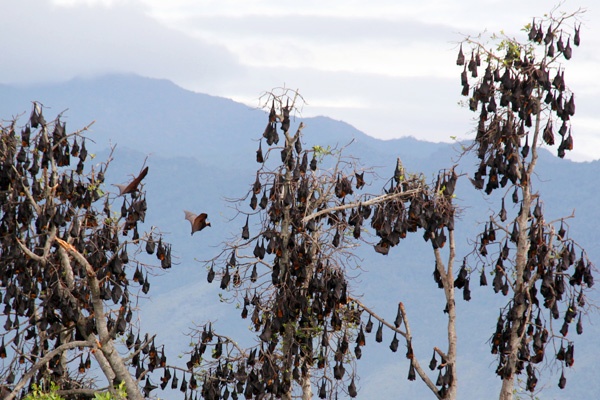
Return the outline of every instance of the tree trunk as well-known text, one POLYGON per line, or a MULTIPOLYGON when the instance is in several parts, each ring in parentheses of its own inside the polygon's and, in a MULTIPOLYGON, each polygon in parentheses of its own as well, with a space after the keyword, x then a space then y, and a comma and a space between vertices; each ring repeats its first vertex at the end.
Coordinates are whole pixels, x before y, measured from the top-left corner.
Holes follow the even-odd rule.
MULTIPOLYGON (((448 233, 449 252, 447 262, 445 266, 440 248, 434 249, 434 253, 436 262, 436 266, 443 284, 444 293, 446 301, 448 318, 447 329, 447 343, 448 345, 447 352, 444 356, 452 377, 452 380, 448 387, 444 399, 452 400, 456 399, 457 393, 458 380, 456 364, 457 344, 456 321, 456 310, 453 266, 456 254, 455 238, 453 230, 449 230, 448 233)), ((438 395, 437 388, 433 386, 432 391, 438 395)))
MULTIPOLYGON (((531 245, 530 241, 528 225, 530 217, 530 210, 533 202, 531 188, 531 180, 537 161, 537 145, 541 128, 541 117, 538 113, 536 117, 533 139, 531 161, 522 171, 521 183, 522 193, 521 211, 517 218, 519 232, 514 272, 516 274, 513 287, 514 291, 513 299, 520 295, 527 299, 530 287, 523 279, 524 270, 528 267, 528 253, 531 245)), ((512 400, 514 391, 516 370, 518 359, 518 354, 525 328, 520 328, 529 322, 530 317, 531 301, 516 305, 516 312, 517 318, 512 325, 510 333, 508 360, 505 366, 509 372, 508 376, 503 377, 499 400, 512 400)), ((524 161, 520 161, 520 167, 525 165, 524 161)), ((538 94, 537 102, 539 107, 540 99, 538 94)))
POLYGON ((309 368, 306 374, 306 375, 302 377, 301 381, 302 391, 302 400, 312 400, 313 396, 312 391, 312 386, 310 378, 311 378, 311 371, 309 368))

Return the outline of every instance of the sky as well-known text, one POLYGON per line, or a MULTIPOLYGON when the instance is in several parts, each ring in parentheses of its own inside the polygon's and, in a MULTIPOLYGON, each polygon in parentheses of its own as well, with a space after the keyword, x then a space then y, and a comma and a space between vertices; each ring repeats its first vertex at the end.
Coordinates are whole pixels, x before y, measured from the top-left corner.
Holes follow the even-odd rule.
MULTIPOLYGON (((92 77, 109 73, 135 73, 143 76, 167 79, 186 89, 229 98, 258 108, 261 94, 276 87, 298 89, 306 102, 301 111, 303 117, 323 115, 349 123, 370 136, 387 139, 409 136, 435 142, 471 138, 474 126, 474 114, 461 105, 460 67, 455 64, 458 43, 467 35, 473 36, 483 32, 487 42, 490 34, 504 32, 507 36, 525 39, 521 28, 536 16, 541 17, 560 4, 545 0, 372 0, 368 1, 348 0, 21 0, 1 2, 0 7, 1 41, 0 84, 32 84, 64 81, 77 77, 92 77)), ((575 93, 577 111, 572 121, 575 149, 566 157, 578 161, 600 160, 600 79, 600 6, 596 0, 565 0, 554 14, 585 9, 577 21, 581 23, 581 47, 575 48, 572 61, 561 60, 566 70, 565 81, 575 93)))

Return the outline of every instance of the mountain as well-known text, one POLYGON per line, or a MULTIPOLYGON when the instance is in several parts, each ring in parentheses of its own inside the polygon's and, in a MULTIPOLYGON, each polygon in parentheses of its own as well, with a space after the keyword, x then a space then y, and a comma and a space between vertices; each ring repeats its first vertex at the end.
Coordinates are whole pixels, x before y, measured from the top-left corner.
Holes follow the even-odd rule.
MULTIPOLYGON (((206 271, 199 260, 207 260, 218 254, 221 243, 239 233, 245 221, 236 216, 234 199, 244 198, 254 180, 257 166, 254 155, 266 121, 265 112, 226 99, 187 91, 168 81, 144 78, 133 75, 110 75, 89 79, 78 79, 59 84, 28 86, 0 86, 0 115, 6 120, 24 114, 19 121, 23 124, 31 109, 31 100, 42 102, 47 120, 62 111, 68 130, 80 129, 95 121, 90 130, 88 147, 100 162, 108 158, 110 145, 117 144, 106 178, 107 183, 124 183, 146 163, 150 170, 145 182, 149 209, 145 227, 156 226, 173 245, 174 268, 151 279, 150 299, 141 300, 142 324, 158 335, 157 342, 166 343, 172 359, 186 350, 188 340, 182 336, 192 326, 212 319, 220 332, 247 342, 252 334, 239 335, 248 328, 232 305, 218 302, 219 287, 206 283, 206 271), (189 223, 183 218, 183 209, 206 212, 213 226, 191 236, 189 223)), ((409 238, 386 257, 374 253, 369 245, 359 247, 354 293, 363 294, 363 300, 385 317, 394 318, 398 300, 406 305, 413 331, 415 352, 425 365, 434 346, 443 346, 445 335, 444 305, 431 276, 434 264, 429 245, 419 235, 409 238)), ((400 156, 408 172, 423 172, 429 181, 440 169, 457 164, 459 173, 473 175, 477 161, 471 156, 460 157, 460 144, 427 143, 410 137, 385 141, 372 138, 343 122, 324 117, 300 119, 305 123, 303 147, 330 146, 358 159, 362 166, 376 168, 369 178, 366 192, 379 193, 400 156)), ((575 213, 576 218, 565 221, 579 244, 586 249, 592 261, 600 259, 596 229, 600 216, 597 205, 598 191, 594 180, 600 173, 600 162, 577 163, 558 159, 543 149, 535 183, 542 197, 546 217, 551 220, 575 213)), ((491 289, 475 287, 470 302, 458 299, 459 363, 459 398, 480 400, 498 392, 500 384, 494 373, 494 359, 487 341, 493 332, 499 308, 505 305, 505 298, 491 294, 491 289)), ((422 382, 407 382, 408 364, 404 358, 391 354, 385 342, 391 339, 387 334, 382 345, 376 345, 372 336, 367 338, 367 347, 358 365, 360 398, 432 398, 422 382)), ((561 391, 555 386, 561 371, 551 371, 554 375, 540 396, 544 399, 589 398, 589 394, 600 391, 597 379, 599 344, 593 339, 600 331, 597 325, 597 314, 592 314, 584 336, 576 342, 577 360, 574 374, 567 370, 567 390, 561 391)), ((481 232, 490 212, 498 212, 498 195, 489 197, 473 189, 464 175, 456 190, 457 204, 462 207, 461 218, 457 223, 459 261, 473 249, 468 239, 481 232)), ((600 305, 600 297, 595 292, 593 300, 600 305)), ((247 199, 239 204, 247 208, 247 199)))
MULTIPOLYGON (((110 75, 92 79, 75 79, 65 83, 39 86, 12 86, 0 85, 0 111, 5 119, 21 114, 29 114, 32 100, 36 100, 44 105, 46 114, 55 115, 62 112, 69 128, 81 128, 94 121, 91 127, 91 137, 102 147, 112 143, 147 154, 159 154, 164 157, 193 157, 211 165, 222 167, 222 155, 227 153, 231 168, 243 162, 240 157, 257 147, 256 141, 266 126, 262 111, 226 99, 185 90, 166 80, 150 79, 132 75, 110 75)), ((305 140, 317 144, 345 145, 352 139, 368 154, 393 153, 397 147, 410 147, 415 152, 407 152, 406 157, 410 158, 412 153, 421 157, 435 149, 436 145, 411 139, 399 139, 390 147, 387 142, 372 138, 345 123, 324 117, 303 119, 307 125, 305 140)))

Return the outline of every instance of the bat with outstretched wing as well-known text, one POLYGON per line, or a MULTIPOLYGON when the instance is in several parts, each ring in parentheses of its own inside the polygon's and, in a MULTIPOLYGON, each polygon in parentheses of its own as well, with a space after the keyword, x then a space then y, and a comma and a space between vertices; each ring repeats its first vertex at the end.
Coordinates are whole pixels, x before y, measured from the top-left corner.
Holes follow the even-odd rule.
POLYGON ((132 193, 138 190, 138 187, 140 183, 148 173, 148 167, 145 167, 136 178, 134 178, 130 183, 123 185, 125 184, 114 184, 112 185, 118 187, 120 191, 119 195, 124 195, 128 193, 132 193))
POLYGON ((211 225, 211 223, 206 221, 207 217, 207 213, 196 214, 186 210, 184 210, 186 220, 190 221, 192 230, 191 232, 192 236, 195 232, 200 231, 206 227, 211 225))

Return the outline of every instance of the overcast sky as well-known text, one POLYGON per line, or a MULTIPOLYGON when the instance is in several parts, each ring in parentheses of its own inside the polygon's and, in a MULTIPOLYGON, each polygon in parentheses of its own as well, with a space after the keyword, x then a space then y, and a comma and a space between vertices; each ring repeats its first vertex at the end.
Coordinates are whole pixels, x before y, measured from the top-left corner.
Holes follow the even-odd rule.
MULTIPOLYGON (((256 107, 261 93, 272 88, 283 86, 299 90, 308 103, 303 110, 303 116, 324 115, 347 122, 372 136, 385 139, 410 135, 428 141, 450 141, 452 137, 468 138, 473 127, 473 114, 460 106, 460 68, 455 65, 457 43, 466 34, 503 31, 510 36, 524 37, 520 29, 534 17, 549 12, 556 3, 546 0, 303 0, 20 0, 1 2, 0 7, 1 41, 0 82, 24 84, 61 81, 82 76, 93 76, 110 72, 133 72, 144 76, 168 79, 187 89, 230 98, 256 107)), ((595 0, 567 0, 560 9, 569 13, 581 7, 588 10, 581 17, 581 48, 575 48, 572 60, 566 64, 565 80, 576 94, 577 113, 573 119, 574 150, 569 157, 576 160, 600 159, 600 39, 600 4, 595 0)))

